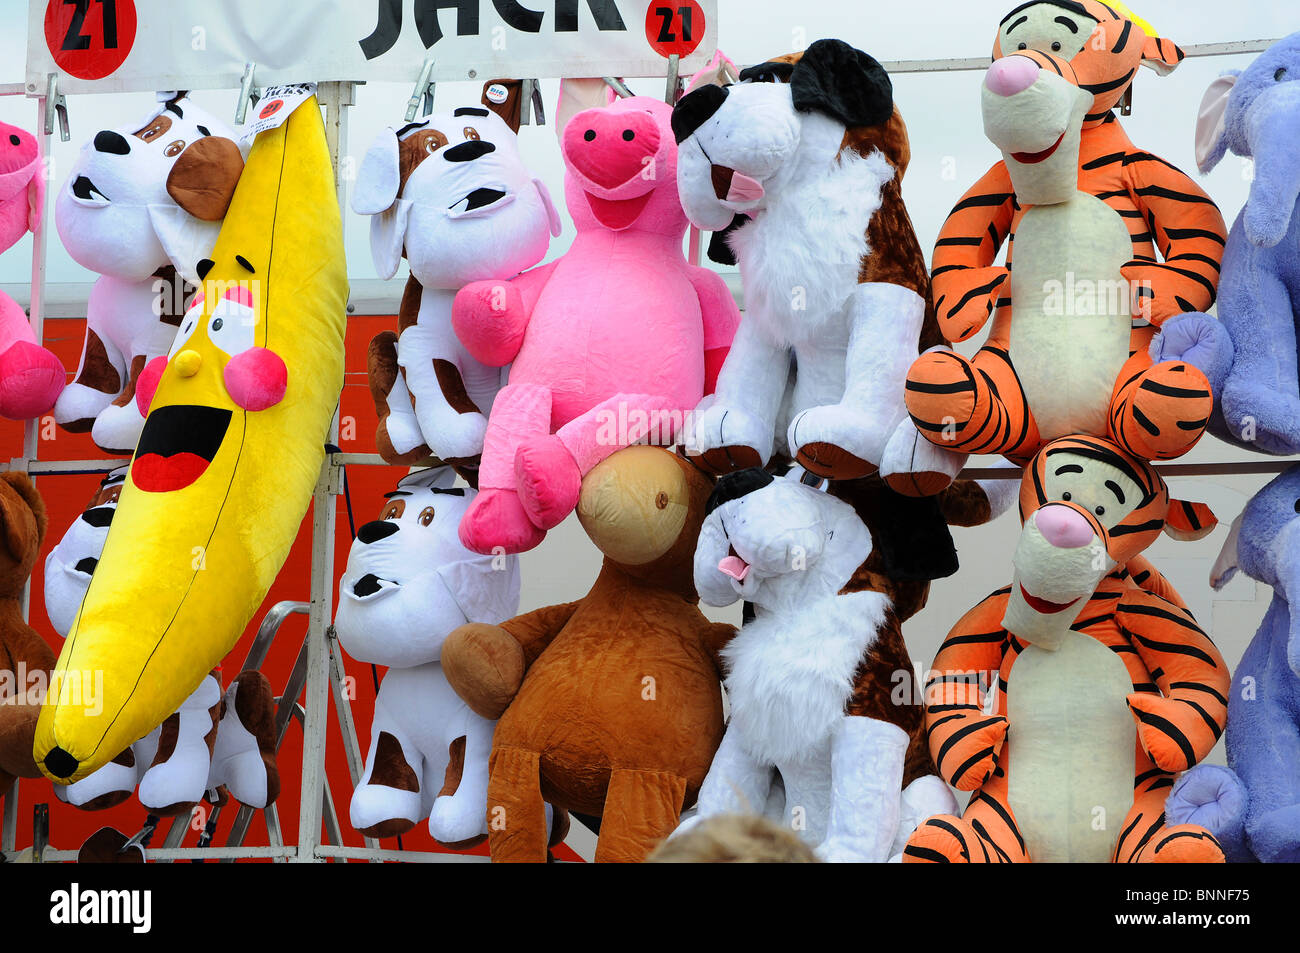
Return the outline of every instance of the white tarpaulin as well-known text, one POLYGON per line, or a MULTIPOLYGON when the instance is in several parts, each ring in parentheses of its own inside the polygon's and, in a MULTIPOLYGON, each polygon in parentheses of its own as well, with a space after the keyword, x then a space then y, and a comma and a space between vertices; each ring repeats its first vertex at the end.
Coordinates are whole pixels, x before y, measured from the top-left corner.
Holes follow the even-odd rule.
POLYGON ((683 73, 703 66, 716 47, 718 0, 264 0, 29 0, 27 79, 29 95, 44 94, 49 73, 58 73, 61 93, 227 88, 238 87, 247 62, 256 63, 255 84, 342 80, 414 82, 426 57, 433 58, 433 81, 482 80, 499 77, 666 76, 669 52, 681 54, 683 73))

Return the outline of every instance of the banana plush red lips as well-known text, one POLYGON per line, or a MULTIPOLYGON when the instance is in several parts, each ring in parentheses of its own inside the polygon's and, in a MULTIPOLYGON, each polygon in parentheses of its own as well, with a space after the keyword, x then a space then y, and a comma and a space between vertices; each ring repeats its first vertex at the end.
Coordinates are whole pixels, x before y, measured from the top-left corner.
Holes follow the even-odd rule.
POLYGON ((232 417, 231 410, 197 405, 174 405, 160 408, 146 419, 132 467, 132 476, 136 486, 147 492, 166 492, 181 489, 194 483, 206 470, 220 448, 232 417))

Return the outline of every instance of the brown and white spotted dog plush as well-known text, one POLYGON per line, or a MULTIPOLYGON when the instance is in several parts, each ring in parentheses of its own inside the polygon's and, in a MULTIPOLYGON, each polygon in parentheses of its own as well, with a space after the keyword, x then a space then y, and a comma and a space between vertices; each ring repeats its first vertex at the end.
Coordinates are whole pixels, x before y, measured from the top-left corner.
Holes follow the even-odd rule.
POLYGON ((381 457, 393 464, 412 464, 433 455, 450 464, 473 468, 482 449, 487 416, 507 369, 484 366, 469 355, 451 328, 451 306, 457 289, 472 281, 510 278, 544 258, 551 234, 559 235, 559 217, 543 184, 530 176, 521 158, 515 134, 498 114, 475 104, 379 133, 364 157, 352 201, 353 210, 371 217, 371 252, 380 277, 392 278, 404 256, 411 267, 400 309, 398 332, 381 332, 371 342, 368 361, 369 383, 379 419, 376 441, 381 457))
POLYGON ((55 422, 71 433, 90 432, 97 446, 109 453, 127 455, 134 450, 144 420, 134 400, 136 378, 151 359, 168 353, 198 276, 197 263, 209 254, 243 168, 243 155, 231 128, 181 94, 161 104, 142 121, 99 131, 83 148, 56 200, 56 227, 66 248, 75 261, 101 275, 90 292, 84 345, 75 378, 61 394, 54 408, 55 422))
POLYGON ((901 402, 906 369, 921 351, 942 342, 934 312, 925 257, 903 202, 901 186, 911 156, 907 130, 887 73, 873 57, 838 40, 818 40, 801 54, 784 55, 741 71, 738 84, 700 86, 675 106, 672 126, 679 143, 678 184, 684 209, 700 228, 730 231, 727 241, 740 267, 747 309, 718 381, 716 399, 700 408, 693 440, 703 465, 716 472, 765 465, 773 454, 790 456, 814 474, 831 479, 855 479, 874 473, 929 473, 936 465, 929 458, 943 455, 918 438, 901 402))

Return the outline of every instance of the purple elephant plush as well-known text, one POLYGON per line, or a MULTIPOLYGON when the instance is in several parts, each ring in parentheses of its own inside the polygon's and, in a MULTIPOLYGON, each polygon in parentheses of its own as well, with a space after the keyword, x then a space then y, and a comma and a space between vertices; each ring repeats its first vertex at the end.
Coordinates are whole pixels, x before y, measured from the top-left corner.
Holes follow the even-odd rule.
POLYGON ((1300 183, 1300 47, 1300 32, 1276 42, 1243 71, 1228 73, 1215 80, 1202 99, 1197 129, 1197 160, 1202 173, 1210 170, 1229 152, 1254 159, 1254 176, 1247 204, 1233 224, 1223 258, 1218 303, 1218 316, 1231 338, 1234 354, 1210 427, 1223 440, 1261 452, 1280 455, 1300 452, 1300 381, 1297 370, 1297 321, 1300 317, 1300 216, 1295 215, 1300 183))

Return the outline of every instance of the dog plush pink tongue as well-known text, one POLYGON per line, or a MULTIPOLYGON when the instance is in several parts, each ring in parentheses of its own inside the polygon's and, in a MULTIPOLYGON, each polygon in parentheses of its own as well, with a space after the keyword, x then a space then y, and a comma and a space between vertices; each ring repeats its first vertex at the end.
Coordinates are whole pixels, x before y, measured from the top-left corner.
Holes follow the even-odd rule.
POLYGON ((721 560, 718 565, 719 571, 738 581, 743 581, 748 575, 750 568, 749 564, 739 556, 729 555, 721 560))

